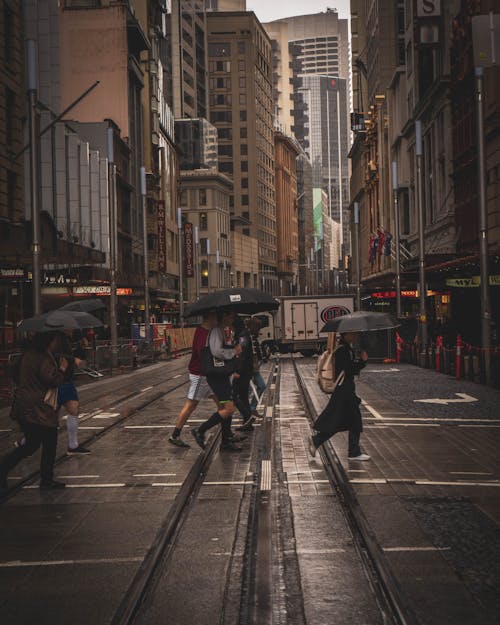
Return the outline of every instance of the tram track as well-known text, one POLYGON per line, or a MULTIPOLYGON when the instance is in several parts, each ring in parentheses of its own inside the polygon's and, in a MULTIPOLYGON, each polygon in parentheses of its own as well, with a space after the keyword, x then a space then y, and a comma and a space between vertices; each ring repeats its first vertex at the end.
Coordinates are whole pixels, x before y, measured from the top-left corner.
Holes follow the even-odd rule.
MULTIPOLYGON (((153 385, 147 390, 152 390, 165 384, 169 386, 167 389, 148 395, 145 400, 125 411, 116 418, 113 422, 106 425, 94 433, 82 439, 81 444, 88 447, 107 434, 115 429, 129 419, 160 399, 182 387, 188 383, 187 374, 184 366, 178 370, 171 371, 168 379, 153 385), (180 369, 184 374, 184 378, 174 382, 174 384, 170 384, 180 369)), ((141 396, 141 391, 128 392, 118 400, 115 398, 103 407, 100 407, 87 415, 81 421, 82 424, 94 418, 96 415, 112 408, 115 410, 123 409, 123 405, 141 396)), ((40 472, 38 469, 31 472, 16 483, 0 496, 0 505, 13 497, 24 488, 39 478, 40 472)), ((59 465, 71 458, 65 453, 56 456, 55 466, 59 465)), ((105 397, 109 396, 109 392, 99 397, 105 397)))
MULTIPOLYGON (((351 486, 347 475, 337 454, 331 445, 325 444, 318 451, 332 488, 338 496, 346 522, 350 528, 356 550, 363 565, 375 596, 384 621, 388 625, 421 625, 419 621, 410 607, 395 578, 384 554, 375 536, 351 486)), ((313 426, 315 410, 295 358, 292 358, 295 374, 309 421, 313 426)))

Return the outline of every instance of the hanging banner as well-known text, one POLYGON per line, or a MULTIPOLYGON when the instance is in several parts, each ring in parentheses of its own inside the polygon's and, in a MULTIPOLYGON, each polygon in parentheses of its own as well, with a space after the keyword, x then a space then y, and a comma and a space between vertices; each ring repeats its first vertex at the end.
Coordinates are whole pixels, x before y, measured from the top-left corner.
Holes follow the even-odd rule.
POLYGON ((193 237, 193 223, 184 223, 184 250, 185 260, 186 276, 189 278, 194 276, 194 270, 193 237))
POLYGON ((163 274, 166 273, 167 265, 166 235, 166 224, 165 205, 163 201, 159 201, 157 207, 158 236, 158 271, 163 274))

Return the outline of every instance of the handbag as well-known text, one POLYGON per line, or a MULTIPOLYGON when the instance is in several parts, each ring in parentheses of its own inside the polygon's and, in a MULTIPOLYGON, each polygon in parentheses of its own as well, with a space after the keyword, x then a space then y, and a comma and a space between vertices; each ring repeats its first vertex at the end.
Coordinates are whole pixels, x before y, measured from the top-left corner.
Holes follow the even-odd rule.
POLYGON ((54 387, 47 390, 43 399, 43 401, 56 411, 57 411, 58 407, 58 387, 54 387))
POLYGON ((230 360, 225 360, 214 357, 208 344, 210 335, 209 333, 205 347, 203 347, 200 354, 201 366, 201 372, 203 376, 214 375, 231 375, 236 371, 237 365, 237 359, 235 357, 230 360))

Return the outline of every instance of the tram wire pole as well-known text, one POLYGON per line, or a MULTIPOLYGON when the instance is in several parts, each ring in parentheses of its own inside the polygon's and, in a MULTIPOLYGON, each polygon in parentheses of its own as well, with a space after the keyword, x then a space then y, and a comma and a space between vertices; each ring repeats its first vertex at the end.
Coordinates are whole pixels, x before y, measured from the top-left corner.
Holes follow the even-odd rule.
POLYGON ((148 245, 147 218, 147 201, 146 194, 147 190, 146 185, 146 171, 144 165, 140 169, 142 208, 143 245, 144 279, 144 300, 145 334, 146 342, 149 347, 151 342, 150 329, 150 303, 149 280, 149 268, 148 245))
POLYGON ((401 274, 400 251, 400 230, 399 215, 398 192, 398 174, 397 161, 392 161, 392 183, 394 203, 394 218, 395 240, 395 251, 396 273, 395 279, 396 293, 396 316, 398 319, 402 317, 401 302, 401 274))

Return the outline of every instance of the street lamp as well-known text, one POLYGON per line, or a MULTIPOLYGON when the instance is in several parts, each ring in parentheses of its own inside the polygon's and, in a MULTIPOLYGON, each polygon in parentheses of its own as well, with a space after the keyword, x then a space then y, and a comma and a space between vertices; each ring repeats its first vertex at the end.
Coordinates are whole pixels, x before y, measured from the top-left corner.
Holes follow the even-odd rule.
POLYGON ((144 281, 145 331, 145 336, 147 344, 150 344, 150 304, 149 281, 148 239, 147 230, 146 193, 146 171, 144 165, 140 169, 142 206, 143 245, 144 263, 144 281))

